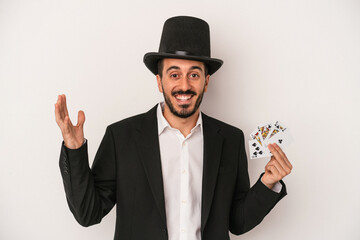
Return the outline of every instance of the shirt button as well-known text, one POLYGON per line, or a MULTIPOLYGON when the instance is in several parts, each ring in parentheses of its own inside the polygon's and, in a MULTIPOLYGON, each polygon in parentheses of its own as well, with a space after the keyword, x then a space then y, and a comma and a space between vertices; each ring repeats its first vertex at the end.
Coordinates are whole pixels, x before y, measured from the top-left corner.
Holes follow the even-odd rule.
POLYGON ((181 202, 184 204, 187 202, 183 200, 181 202))
POLYGON ((182 174, 186 174, 186 170, 184 170, 183 169, 182 174))

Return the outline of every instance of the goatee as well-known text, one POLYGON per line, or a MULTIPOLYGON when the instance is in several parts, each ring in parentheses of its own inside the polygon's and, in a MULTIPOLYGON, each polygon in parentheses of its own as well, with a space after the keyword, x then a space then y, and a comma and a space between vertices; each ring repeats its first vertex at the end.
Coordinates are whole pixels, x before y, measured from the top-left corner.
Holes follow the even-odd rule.
MULTIPOLYGON (((165 102, 169 108, 171 112, 172 113, 176 116, 182 118, 187 118, 193 115, 198 109, 202 101, 204 93, 205 87, 205 85, 203 90, 198 97, 195 103, 193 110, 188 110, 190 104, 187 104, 181 105, 181 110, 179 111, 177 111, 171 101, 169 96, 163 91, 165 102)), ((190 90, 186 90, 188 91, 181 91, 171 92, 172 96, 174 96, 177 94, 193 94, 194 96, 198 95, 196 93, 190 90)))

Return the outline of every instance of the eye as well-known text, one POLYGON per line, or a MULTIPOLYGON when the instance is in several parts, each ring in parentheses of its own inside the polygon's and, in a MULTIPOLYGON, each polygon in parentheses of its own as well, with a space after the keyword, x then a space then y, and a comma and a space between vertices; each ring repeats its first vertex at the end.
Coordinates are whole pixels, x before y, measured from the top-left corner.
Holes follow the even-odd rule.
POLYGON ((174 73, 169 76, 172 78, 178 78, 180 76, 176 73, 174 73))
POLYGON ((200 77, 200 75, 196 73, 192 73, 191 75, 190 73, 190 78, 192 79, 196 79, 200 77))

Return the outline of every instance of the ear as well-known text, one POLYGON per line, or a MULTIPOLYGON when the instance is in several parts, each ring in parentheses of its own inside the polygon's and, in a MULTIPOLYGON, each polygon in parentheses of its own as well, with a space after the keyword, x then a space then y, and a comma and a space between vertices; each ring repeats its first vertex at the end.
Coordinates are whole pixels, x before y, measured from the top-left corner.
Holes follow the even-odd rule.
POLYGON ((207 90, 210 79, 210 75, 208 74, 205 79, 205 83, 204 92, 208 91, 207 90))
POLYGON ((158 89, 160 93, 163 93, 162 85, 161 80, 161 78, 159 74, 157 74, 156 77, 157 81, 158 89))

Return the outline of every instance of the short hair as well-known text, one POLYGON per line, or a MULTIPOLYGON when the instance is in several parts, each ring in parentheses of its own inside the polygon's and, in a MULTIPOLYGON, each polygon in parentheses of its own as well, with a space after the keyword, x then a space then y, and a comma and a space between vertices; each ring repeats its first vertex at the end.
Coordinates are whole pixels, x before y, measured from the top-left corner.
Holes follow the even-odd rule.
MULTIPOLYGON (((162 77, 162 73, 164 65, 163 63, 163 59, 160 59, 157 64, 158 74, 160 77, 161 79, 162 77)), ((208 75, 208 68, 207 64, 203 62, 204 65, 205 77, 208 75)))

